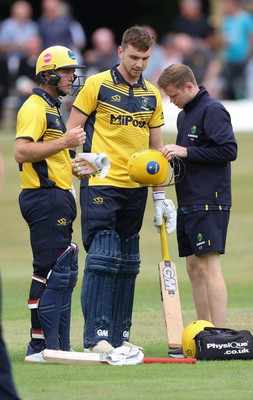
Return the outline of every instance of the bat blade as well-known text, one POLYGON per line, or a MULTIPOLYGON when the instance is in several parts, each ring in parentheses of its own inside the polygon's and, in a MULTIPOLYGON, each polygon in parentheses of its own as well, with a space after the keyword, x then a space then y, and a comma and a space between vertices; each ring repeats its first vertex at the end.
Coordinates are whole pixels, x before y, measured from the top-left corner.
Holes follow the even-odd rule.
POLYGON ((176 264, 170 260, 170 259, 167 241, 167 237, 164 220, 160 231, 162 255, 163 260, 158 265, 161 296, 161 303, 162 301, 164 320, 168 346, 170 348, 180 348, 182 344, 183 322, 182 317, 181 306, 178 283, 176 267, 176 264))
POLYGON ((106 363, 106 362, 103 358, 104 354, 102 353, 94 353, 76 352, 72 352, 57 350, 45 349, 43 352, 43 358, 47 361, 55 363, 66 364, 91 364, 106 363))
POLYGON ((178 285, 176 269, 176 264, 168 260, 164 260, 159 263, 159 277, 161 293, 161 299, 163 308, 163 312, 167 337, 168 348, 180 348, 182 343, 183 324, 182 317, 181 308, 178 285))

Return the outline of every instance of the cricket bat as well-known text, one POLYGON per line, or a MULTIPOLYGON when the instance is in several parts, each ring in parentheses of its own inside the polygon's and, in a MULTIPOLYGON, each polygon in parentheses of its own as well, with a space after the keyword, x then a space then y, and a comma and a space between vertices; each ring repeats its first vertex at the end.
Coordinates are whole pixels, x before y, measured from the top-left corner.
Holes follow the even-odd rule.
MULTIPOLYGON (((63 364, 100 364, 98 363, 106 364, 110 364, 110 362, 106 356, 106 353, 95 353, 77 352, 73 352, 57 350, 45 349, 43 352, 43 357, 46 361, 54 363, 63 364)), ((145 358, 139 363, 149 364, 153 363, 168 364, 182 363, 191 364, 196 364, 196 358, 173 359, 173 358, 145 358)))
POLYGON ((165 223, 164 219, 160 231, 160 236, 162 256, 162 261, 158 264, 160 288, 161 292, 161 299, 163 310, 168 347, 172 349, 181 347, 182 343, 183 323, 182 318, 180 298, 176 268, 176 265, 170 259, 167 239, 167 235, 165 227, 165 223))

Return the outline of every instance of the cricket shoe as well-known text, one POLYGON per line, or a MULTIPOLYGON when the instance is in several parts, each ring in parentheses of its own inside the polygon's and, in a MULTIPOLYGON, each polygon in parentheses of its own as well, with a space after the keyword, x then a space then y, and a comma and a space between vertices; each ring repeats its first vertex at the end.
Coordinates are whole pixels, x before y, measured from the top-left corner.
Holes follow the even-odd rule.
POLYGON ((90 348, 84 348, 84 352, 99 353, 106 353, 110 351, 114 350, 114 348, 110 343, 105 340, 102 340, 97 343, 97 344, 90 348))
POLYGON ((27 351, 26 355, 29 356, 36 353, 39 353, 45 349, 46 347, 45 341, 41 341, 38 343, 29 342, 28 346, 27 347, 27 351))
POLYGON ((41 343, 37 344, 33 344, 29 343, 27 349, 27 353, 25 358, 24 361, 31 362, 46 362, 43 358, 43 354, 42 356, 43 351, 45 348, 46 347, 44 341, 41 345, 41 343))
POLYGON ((181 359, 185 358, 183 354, 182 348, 177 348, 175 349, 170 349, 168 353, 169 356, 173 358, 181 359))
POLYGON ((144 352, 144 348, 140 346, 133 344, 127 341, 123 341, 122 347, 123 346, 124 346, 132 348, 136 348, 142 351, 143 352, 144 352))
POLYGON ((43 358, 43 349, 41 352, 32 354, 31 355, 27 355, 24 360, 26 362, 44 363, 48 362, 43 358))

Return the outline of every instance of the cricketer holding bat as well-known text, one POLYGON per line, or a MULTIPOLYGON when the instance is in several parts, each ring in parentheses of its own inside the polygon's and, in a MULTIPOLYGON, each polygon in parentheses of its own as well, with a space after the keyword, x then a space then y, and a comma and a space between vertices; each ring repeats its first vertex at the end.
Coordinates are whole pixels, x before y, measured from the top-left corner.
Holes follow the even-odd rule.
POLYGON ((165 145, 162 152, 170 161, 176 156, 182 158, 185 164, 185 177, 176 183, 176 192, 178 205, 177 218, 177 236, 179 253, 179 257, 186 257, 186 265, 191 284, 198 319, 210 321, 217 327, 224 327, 226 321, 227 291, 220 264, 220 255, 225 253, 225 247, 231 207, 231 162, 237 158, 237 144, 234 134, 229 113, 221 103, 210 96, 205 87, 198 87, 195 77, 191 69, 183 64, 172 64, 163 71, 158 80, 158 85, 169 98, 171 102, 181 109, 178 115, 177 122, 178 133, 176 143, 165 145))
MULTIPOLYGON (((69 130, 78 125, 84 126, 87 137, 83 150, 85 152, 105 152, 110 161, 111 166, 106 177, 101 179, 97 176, 81 180, 80 195, 83 246, 87 251, 82 288, 81 301, 84 318, 84 348, 94 352, 104 352, 123 345, 135 346, 129 342, 136 278, 140 270, 139 233, 141 228, 147 199, 148 189, 130 179, 127 169, 128 159, 137 151, 151 148, 157 149, 162 147, 161 127, 164 123, 161 95, 158 89, 145 80, 142 74, 148 64, 154 40, 144 28, 134 25, 124 32, 118 51, 120 63, 105 71, 88 77, 83 87, 75 99, 67 125, 69 130)), ((162 226, 162 216, 165 216, 167 232, 172 233, 175 228, 175 208, 171 200, 166 200, 164 192, 158 188, 153 194, 157 219, 155 218, 154 226, 162 226)), ((78 157, 74 162, 75 170, 80 172, 83 167, 78 157)))
POLYGON ((59 96, 69 95, 74 87, 78 88, 78 84, 73 84, 76 79, 75 70, 78 66, 75 56, 71 50, 62 46, 53 46, 46 49, 39 55, 36 66, 36 79, 39 84, 39 88, 34 89, 32 94, 21 107, 17 116, 17 130, 14 150, 15 158, 19 165, 21 192, 19 198, 19 204, 22 215, 29 227, 31 244, 33 256, 33 275, 29 295, 28 306, 31 312, 31 336, 25 361, 38 362, 45 362, 42 356, 43 348, 70 351, 70 315, 72 291, 76 283, 78 271, 78 246, 71 242, 72 234, 72 224, 76 217, 76 200, 71 192, 72 186, 72 169, 70 153, 69 149, 81 145, 85 142, 86 134, 81 126, 76 126, 71 129, 67 130, 61 115, 59 96))

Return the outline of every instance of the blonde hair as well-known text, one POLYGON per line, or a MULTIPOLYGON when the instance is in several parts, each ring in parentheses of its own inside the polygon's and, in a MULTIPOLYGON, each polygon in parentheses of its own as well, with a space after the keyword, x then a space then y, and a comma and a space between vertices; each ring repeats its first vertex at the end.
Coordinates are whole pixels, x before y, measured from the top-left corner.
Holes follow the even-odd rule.
POLYGON ((170 84, 171 84, 177 88, 182 88, 189 82, 191 82, 194 86, 198 87, 194 74, 190 67, 186 66, 188 65, 177 63, 179 64, 171 64, 169 67, 165 68, 158 79, 157 84, 159 88, 163 89, 170 84))

